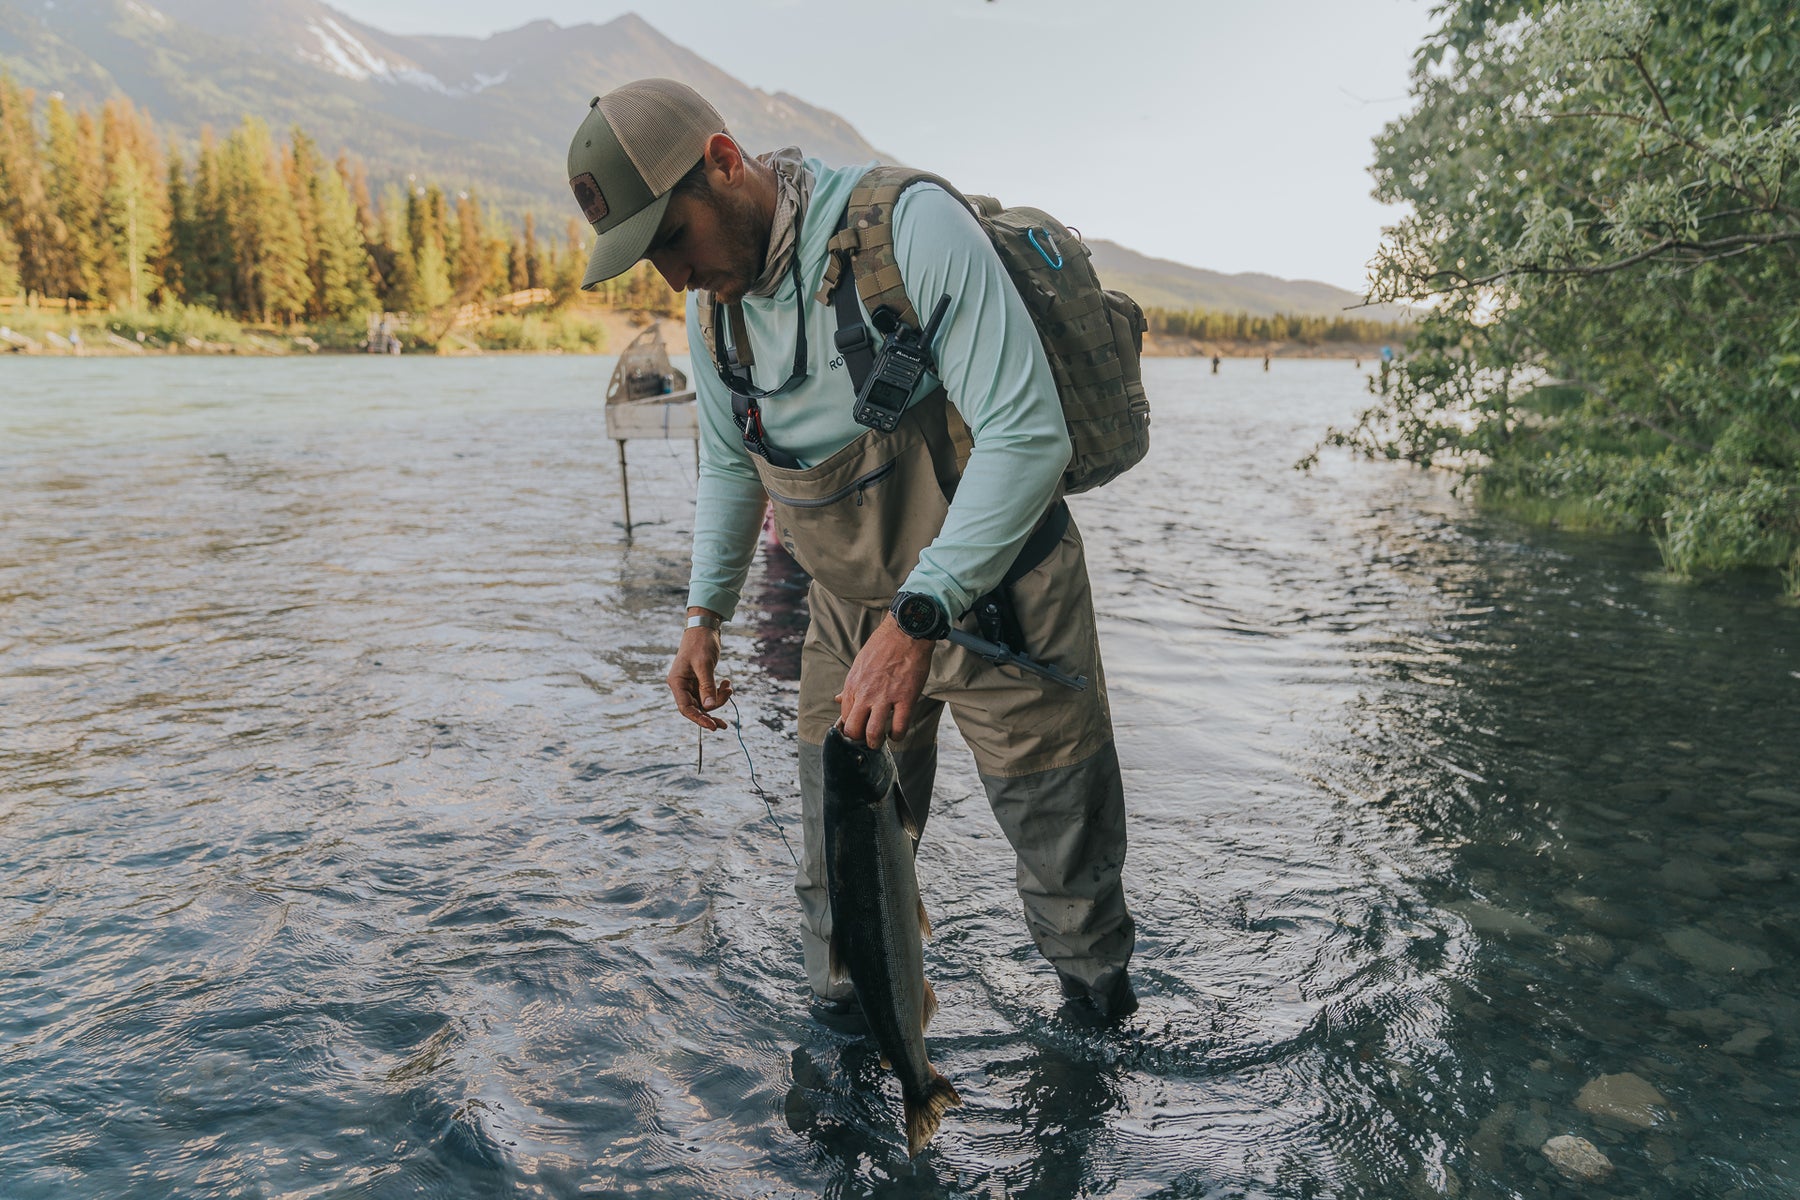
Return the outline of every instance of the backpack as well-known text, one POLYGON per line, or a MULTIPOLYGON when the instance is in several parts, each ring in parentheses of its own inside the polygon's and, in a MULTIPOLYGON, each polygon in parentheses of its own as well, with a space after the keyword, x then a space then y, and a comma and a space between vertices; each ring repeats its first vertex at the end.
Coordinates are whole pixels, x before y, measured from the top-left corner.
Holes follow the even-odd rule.
MULTIPOLYGON (((1149 407, 1139 364, 1146 322, 1139 304, 1123 293, 1102 288, 1089 261, 1089 250, 1075 233, 1044 211, 1027 207, 1006 208, 989 196, 965 197, 941 177, 903 167, 878 166, 868 171, 853 189, 838 230, 828 244, 831 256, 816 299, 838 305, 838 341, 858 390, 869 369, 872 349, 860 314, 838 287, 847 264, 864 308, 871 313, 884 304, 915 330, 922 322, 905 292, 894 254, 892 212, 905 189, 922 182, 936 184, 969 208, 988 236, 1033 319, 1052 372, 1073 449, 1060 489, 1067 495, 1097 488, 1141 461, 1149 447, 1149 407)), ((713 347, 711 295, 702 294, 698 308, 704 344, 713 347)), ((960 418, 952 416, 952 431, 963 459, 971 442, 960 418)))

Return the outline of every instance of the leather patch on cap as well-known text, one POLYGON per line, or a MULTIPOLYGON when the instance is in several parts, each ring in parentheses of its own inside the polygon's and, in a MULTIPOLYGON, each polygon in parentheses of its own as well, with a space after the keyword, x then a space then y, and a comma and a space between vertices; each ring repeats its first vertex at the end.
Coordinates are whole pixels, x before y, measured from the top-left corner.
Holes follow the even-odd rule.
POLYGON ((569 181, 576 199, 589 223, 596 224, 605 218, 609 212, 609 207, 594 175, 590 172, 585 172, 569 181))

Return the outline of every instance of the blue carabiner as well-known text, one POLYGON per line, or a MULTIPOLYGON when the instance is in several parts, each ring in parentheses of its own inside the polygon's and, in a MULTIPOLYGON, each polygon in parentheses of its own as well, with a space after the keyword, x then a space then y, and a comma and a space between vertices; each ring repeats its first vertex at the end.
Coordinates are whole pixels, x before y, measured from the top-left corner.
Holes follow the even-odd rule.
POLYGON ((1043 231, 1045 241, 1049 243, 1051 250, 1046 250, 1043 244, 1038 241, 1037 235, 1039 231, 1035 226, 1027 229, 1028 240, 1050 266, 1055 270, 1062 270, 1064 263, 1064 259, 1053 237, 1047 229, 1043 231), (1053 260, 1052 251, 1056 252, 1053 260))

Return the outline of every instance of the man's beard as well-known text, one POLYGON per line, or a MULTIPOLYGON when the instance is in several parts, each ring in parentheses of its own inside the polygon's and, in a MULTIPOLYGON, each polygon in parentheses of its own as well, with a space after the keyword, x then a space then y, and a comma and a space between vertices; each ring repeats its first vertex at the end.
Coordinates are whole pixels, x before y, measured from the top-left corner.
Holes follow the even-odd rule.
POLYGON ((706 281, 717 302, 737 303, 761 274, 767 255, 770 231, 750 197, 712 190, 707 198, 717 217, 720 238, 724 248, 725 267, 721 278, 706 281))

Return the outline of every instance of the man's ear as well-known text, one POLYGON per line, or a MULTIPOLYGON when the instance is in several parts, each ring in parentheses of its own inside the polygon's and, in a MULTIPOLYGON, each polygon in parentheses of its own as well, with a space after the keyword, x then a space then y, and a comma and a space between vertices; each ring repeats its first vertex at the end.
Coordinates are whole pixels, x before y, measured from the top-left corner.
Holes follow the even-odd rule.
POLYGON ((708 139, 703 152, 703 158, 706 163, 709 182, 715 185, 739 186, 743 183, 747 170, 741 150, 730 136, 724 133, 716 133, 708 139))

